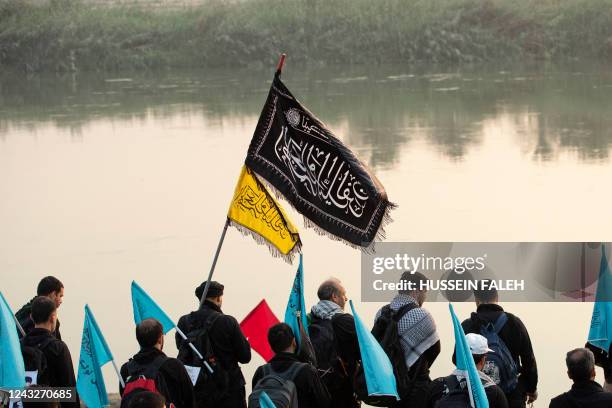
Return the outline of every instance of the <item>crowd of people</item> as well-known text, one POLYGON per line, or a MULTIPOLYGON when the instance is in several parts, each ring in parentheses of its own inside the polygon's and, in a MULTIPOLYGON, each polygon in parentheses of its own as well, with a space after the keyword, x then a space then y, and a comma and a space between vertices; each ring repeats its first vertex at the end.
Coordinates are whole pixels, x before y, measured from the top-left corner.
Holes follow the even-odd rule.
MULTIPOLYGON (((222 312, 224 285, 211 281, 206 297, 197 310, 181 317, 177 326, 187 337, 176 335, 177 359, 164 354, 164 332, 160 322, 152 318, 141 321, 134 332, 141 349, 120 368, 122 408, 160 408, 167 406, 182 408, 237 407, 258 407, 263 393, 279 408, 289 407, 346 408, 358 407, 369 397, 364 389, 363 370, 353 316, 345 311, 348 294, 338 279, 329 279, 321 284, 317 293, 319 300, 308 314, 309 337, 298 342, 291 326, 280 322, 269 329, 267 336, 274 357, 256 370, 251 382, 251 394, 246 396, 246 382, 240 366, 251 361, 251 348, 236 319, 222 312)), ((424 308, 427 292, 416 290, 399 292, 390 303, 377 312, 372 332, 390 358, 395 373, 400 400, 387 405, 399 408, 435 408, 470 407, 470 400, 465 372, 457 369, 445 377, 431 379, 430 371, 440 353, 441 344, 433 316, 424 308)), ((461 324, 491 408, 523 408, 537 400, 538 370, 528 331, 520 318, 506 311, 499 305, 495 289, 474 292, 476 311, 461 324)), ((36 296, 15 314, 24 332, 20 341, 27 373, 37 373, 29 381, 34 384, 55 387, 76 387, 73 362, 70 351, 61 338, 57 313, 64 297, 64 286, 57 278, 49 276, 40 280, 36 296)), ((612 394, 595 381, 595 365, 603 366, 607 383, 612 383, 612 363, 610 355, 588 346, 568 351, 566 358, 567 374, 574 383, 570 390, 552 399, 548 406, 552 408, 612 408, 612 394)), ((421 273, 404 273, 400 279, 408 281, 426 280, 421 273)), ((62 408, 79 407, 78 395, 75 402, 61 402, 62 408)), ((196 298, 201 299, 205 283, 195 289, 196 298)), ((23 403, 40 407, 42 403, 23 403)))

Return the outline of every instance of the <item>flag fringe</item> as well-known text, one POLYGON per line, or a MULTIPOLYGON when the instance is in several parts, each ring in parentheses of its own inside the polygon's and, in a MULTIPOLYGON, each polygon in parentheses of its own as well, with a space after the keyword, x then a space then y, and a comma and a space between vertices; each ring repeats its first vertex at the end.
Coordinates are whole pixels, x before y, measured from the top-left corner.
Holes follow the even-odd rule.
POLYGON ((287 254, 284 254, 274 245, 268 240, 256 232, 230 219, 229 224, 237 229, 244 236, 249 236, 253 238, 257 244, 266 246, 273 257, 278 258, 282 258, 286 263, 292 264, 296 254, 301 252, 301 242, 298 237, 298 241, 291 251, 287 254))
MULTIPOLYGON (((398 207, 398 205, 391 202, 387 202, 382 218, 381 222, 373 240, 366 246, 357 245, 333 234, 326 230, 320 227, 309 218, 303 214, 299 213, 302 215, 305 227, 314 230, 318 235, 325 236, 335 241, 339 241, 350 247, 361 251, 367 254, 371 254, 375 253, 375 246, 376 242, 386 239, 385 227, 393 221, 390 212, 398 207)), ((291 202, 274 186, 264 178, 252 170, 257 175, 257 180, 263 184, 278 199, 282 199, 288 203, 295 211, 299 212, 291 202)))

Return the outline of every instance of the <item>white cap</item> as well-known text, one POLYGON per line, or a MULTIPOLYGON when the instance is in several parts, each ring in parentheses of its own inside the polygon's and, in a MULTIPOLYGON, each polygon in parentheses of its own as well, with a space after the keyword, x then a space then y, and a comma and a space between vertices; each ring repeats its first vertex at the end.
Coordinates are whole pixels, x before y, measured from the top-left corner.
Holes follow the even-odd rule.
POLYGON ((467 343, 469 347, 472 354, 475 355, 481 355, 486 354, 489 352, 494 352, 488 346, 488 342, 486 338, 482 335, 473 333, 466 334, 467 343))

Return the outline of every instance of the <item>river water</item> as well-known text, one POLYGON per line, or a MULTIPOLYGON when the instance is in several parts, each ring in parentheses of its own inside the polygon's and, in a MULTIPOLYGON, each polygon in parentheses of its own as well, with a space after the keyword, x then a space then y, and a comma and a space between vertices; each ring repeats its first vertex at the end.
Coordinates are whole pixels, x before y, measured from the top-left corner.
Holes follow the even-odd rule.
MULTIPOLYGON (((33 296, 38 279, 50 273, 64 281, 67 296, 60 310, 63 334, 77 363, 85 302, 91 306, 119 365, 136 352, 129 288, 134 279, 175 319, 197 306, 193 290, 207 274, 240 169, 271 80, 271 71, 230 70, 155 74, 103 74, 27 77, 12 73, 0 76, 0 288, 15 311, 33 296)), ((392 201, 400 204, 387 231, 389 241, 611 241, 610 193, 612 126, 612 72, 604 65, 575 63, 567 66, 469 67, 460 69, 391 66, 313 69, 292 66, 289 60, 282 78, 295 95, 368 163, 385 186, 392 201)), ((220 257, 215 278, 225 284, 224 311, 240 320, 264 297, 278 316, 283 315, 295 267, 269 256, 267 249, 230 228, 220 257)), ((534 406, 547 408, 549 399, 570 387, 564 368, 565 351, 585 344, 593 304, 507 303, 506 308, 520 316, 529 328, 540 370, 540 399, 534 406)), ((315 303, 318 283, 332 275, 342 279, 362 318, 370 323, 381 304, 360 302, 360 253, 304 228, 299 215, 289 210, 303 237, 307 304, 315 303)), ((452 331, 446 303, 429 304, 439 329, 443 350, 432 370, 433 376, 447 375, 451 371, 452 331)), ((109 391, 114 392, 117 382, 110 364, 103 369, 109 391)), ((256 354, 244 370, 248 382, 262 359, 256 354)), ((474 305, 456 304, 460 319, 468 316, 474 305)), ((173 356, 175 349, 170 332, 165 349, 173 356)))

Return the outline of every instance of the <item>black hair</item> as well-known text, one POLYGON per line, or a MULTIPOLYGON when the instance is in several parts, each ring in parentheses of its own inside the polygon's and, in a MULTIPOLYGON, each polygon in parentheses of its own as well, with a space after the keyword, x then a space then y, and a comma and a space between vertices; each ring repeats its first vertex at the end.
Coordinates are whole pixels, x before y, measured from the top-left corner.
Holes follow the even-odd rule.
POLYGON ((268 341, 272 349, 275 353, 279 353, 284 351, 288 349, 292 343, 294 336, 293 332, 291 328, 288 324, 284 323, 278 323, 270 328, 268 334, 268 341))
POLYGON ((320 300, 331 300, 333 295, 339 295, 338 281, 333 279, 329 279, 321 284, 317 291, 317 295, 320 300))
POLYGON ((483 358, 487 355, 485 354, 472 354, 475 364, 478 364, 481 360, 483 358))
POLYGON ((421 284, 427 282, 426 276, 419 272, 414 272, 406 271, 402 273, 400 278, 400 282, 407 286, 397 291, 401 294, 405 294, 408 295, 415 292, 421 291, 421 284), (407 285, 411 283, 412 289, 410 289, 407 285))
POLYGON ((131 399, 128 404, 128 408, 164 408, 166 404, 165 398, 160 394, 155 392, 142 390, 144 391, 137 392, 131 399))
POLYGON ((495 302, 498 300, 498 292, 496 288, 490 288, 491 279, 484 279, 480 281, 479 286, 480 289, 474 289, 474 296, 477 302, 485 304, 495 302))
POLYGON ((153 318, 149 318, 142 321, 136 326, 136 337, 139 344, 142 348, 147 348, 154 347, 157 343, 159 339, 163 334, 163 327, 159 321, 153 318))
POLYGON ((48 322, 51 316, 57 309, 55 302, 46 296, 38 296, 32 301, 31 310, 31 317, 34 324, 39 324, 43 323, 48 322))
POLYGON ((585 348, 578 348, 568 352, 566 356, 566 363, 568 370, 569 377, 574 381, 583 381, 590 380, 595 366, 595 359, 593 353, 589 350, 585 348))
POLYGON ((60 280, 52 276, 47 276, 42 279, 39 283, 37 289, 37 296, 46 296, 52 293, 56 293, 60 291, 64 286, 60 280))

